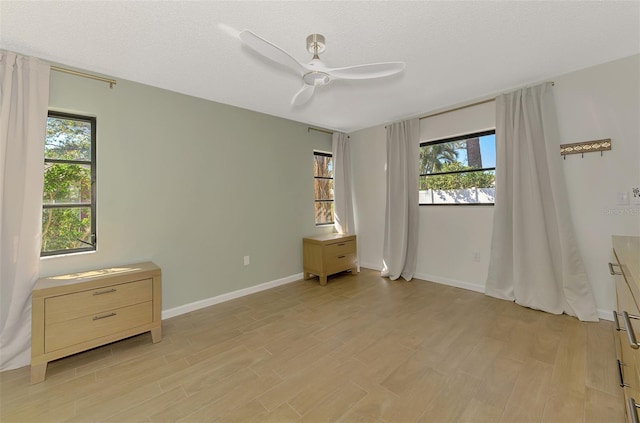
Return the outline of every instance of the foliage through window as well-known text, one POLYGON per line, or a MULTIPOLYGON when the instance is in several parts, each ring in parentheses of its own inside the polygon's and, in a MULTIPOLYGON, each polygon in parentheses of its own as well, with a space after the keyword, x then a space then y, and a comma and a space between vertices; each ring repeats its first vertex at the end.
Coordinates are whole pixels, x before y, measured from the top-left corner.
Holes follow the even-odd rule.
POLYGON ((314 181, 315 203, 315 221, 316 225, 334 224, 334 190, 333 167, 333 161, 332 154, 328 153, 314 151, 314 181))
POLYGON ((44 165, 44 179, 41 256, 45 256, 92 250, 96 249, 95 182, 96 171, 95 148, 96 118, 49 111, 48 115, 45 144, 44 165))
POLYGON ((419 157, 420 162, 419 197, 419 204, 423 205, 444 204, 493 204, 495 195, 495 130, 492 130, 439 140, 421 143, 419 157))

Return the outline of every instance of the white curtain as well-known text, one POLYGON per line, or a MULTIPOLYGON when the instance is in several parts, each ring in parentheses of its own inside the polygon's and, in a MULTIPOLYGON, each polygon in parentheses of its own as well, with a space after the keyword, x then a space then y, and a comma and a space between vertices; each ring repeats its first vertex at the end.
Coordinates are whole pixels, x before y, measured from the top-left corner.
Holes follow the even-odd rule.
POLYGON ((386 132, 387 137, 386 196, 385 228, 383 252, 383 263, 382 276, 395 280, 401 276, 408 281, 412 279, 416 269, 418 232, 418 164, 419 142, 419 119, 412 119, 387 125, 386 132))
POLYGON ((11 52, 0 51, 0 285, 1 293, 0 306, 0 371, 24 366, 30 364, 31 304, 31 291, 39 275, 41 236, 44 143, 48 106, 50 65, 33 58, 24 57, 11 52))
POLYGON ((350 153, 348 137, 345 133, 334 132, 332 138, 332 146, 334 181, 334 202, 335 228, 338 233, 355 233, 354 219, 352 198, 350 160, 350 153))
POLYGON ((496 193, 490 263, 485 291, 488 295, 517 302, 524 306, 556 314, 567 313, 585 321, 597 321, 598 317, 594 298, 576 242, 567 200, 566 189, 559 150, 559 137, 551 82, 498 96, 496 100, 496 193))

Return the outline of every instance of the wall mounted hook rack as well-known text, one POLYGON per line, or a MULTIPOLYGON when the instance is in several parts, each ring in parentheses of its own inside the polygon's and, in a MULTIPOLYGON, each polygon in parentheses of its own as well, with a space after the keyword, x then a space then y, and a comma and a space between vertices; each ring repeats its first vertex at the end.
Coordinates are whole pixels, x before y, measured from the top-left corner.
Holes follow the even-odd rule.
POLYGON ((584 158, 584 153, 595 152, 600 151, 603 156, 603 151, 607 151, 612 149, 612 139, 600 139, 602 140, 597 140, 575 143, 568 144, 564 144, 560 145, 560 153, 566 160, 566 155, 573 154, 581 154, 584 158))

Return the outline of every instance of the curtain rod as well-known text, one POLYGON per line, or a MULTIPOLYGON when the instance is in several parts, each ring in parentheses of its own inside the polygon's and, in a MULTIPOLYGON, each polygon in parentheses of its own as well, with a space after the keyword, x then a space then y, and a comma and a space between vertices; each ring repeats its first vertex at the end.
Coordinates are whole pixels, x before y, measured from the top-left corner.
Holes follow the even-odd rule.
POLYGON ((437 116, 468 108, 484 104, 495 101, 495 97, 485 100, 476 102, 462 106, 439 112, 423 116, 422 116, 418 119, 420 120, 437 116))
POLYGON ((334 132, 323 129, 316 128, 312 127, 308 127, 308 132, 313 131, 311 130, 328 134, 333 135, 334 132))
MULTIPOLYGON (((317 128, 312 127, 308 127, 308 132, 312 131, 312 130, 324 133, 331 135, 335 134, 334 133, 334 132, 328 130, 317 128)), ((347 138, 350 138, 349 134, 348 136, 347 134, 347 138)))
MULTIPOLYGON (((495 101, 496 97, 488 99, 461 106, 457 107, 447 110, 419 117, 419 121, 420 120, 437 116, 468 108, 484 104, 495 101)), ((556 82, 551 82, 551 85, 554 86, 556 82)))
POLYGON ((51 70, 69 74, 82 77, 96 80, 104 82, 109 84, 111 89, 117 83, 116 80, 102 77, 78 71, 68 69, 55 66, 51 65, 51 70))

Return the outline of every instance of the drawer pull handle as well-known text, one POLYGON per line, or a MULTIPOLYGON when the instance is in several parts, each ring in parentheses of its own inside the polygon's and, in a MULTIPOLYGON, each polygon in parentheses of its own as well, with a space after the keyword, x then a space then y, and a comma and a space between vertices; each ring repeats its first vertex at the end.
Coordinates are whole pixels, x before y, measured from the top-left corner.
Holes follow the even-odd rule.
POLYGON ((618 312, 615 310, 613 310, 613 312, 614 326, 616 331, 620 331, 622 330, 619 324, 618 316, 618 312))
POLYGON ((116 292, 116 289, 114 288, 111 289, 102 291, 97 291, 93 292, 93 296, 100 295, 115 292, 116 292))
POLYGON ((93 319, 94 321, 111 317, 116 316, 116 313, 112 313, 106 315, 100 316, 94 316, 93 319))
POLYGON ((637 408, 640 408, 640 404, 636 403, 634 399, 632 397, 628 399, 628 407, 630 416, 633 423, 640 423, 638 417, 637 408))
POLYGON ((345 258, 347 256, 341 255, 343 256, 338 256, 339 259, 345 258))
POLYGON ((613 266, 617 266, 620 267, 620 265, 609 262, 608 264, 610 273, 612 275, 622 275, 622 273, 620 272, 616 272, 613 268, 613 266))
MULTIPOLYGON (((613 312, 614 326, 616 331, 626 331, 626 328, 624 328, 620 327, 619 320, 619 316, 623 315, 621 314, 623 313, 619 313, 615 310, 613 310, 613 312)), ((640 320, 640 316, 627 313, 630 319, 640 320)))
POLYGON ((623 319, 625 327, 625 328, 630 346, 634 349, 638 349, 640 346, 637 342, 636 339, 630 320, 630 315, 625 311, 622 312, 623 315, 623 319))
POLYGON ((343 246, 346 244, 343 243, 339 243, 338 246, 343 246))
POLYGON ((617 360, 618 369, 619 381, 619 386, 624 388, 625 387, 630 387, 630 385, 626 384, 624 381, 622 366, 624 366, 624 362, 623 364, 620 360, 617 360))

